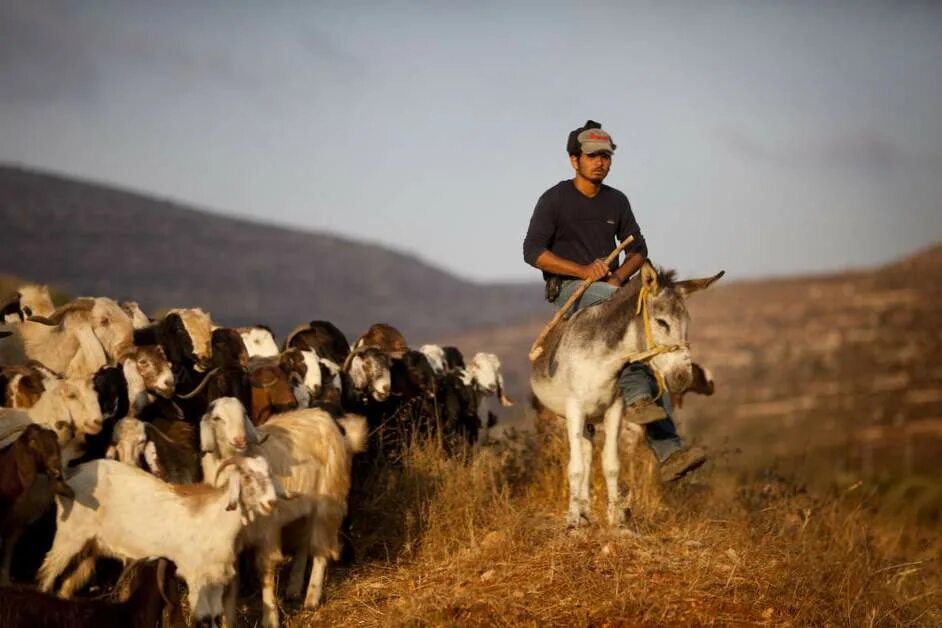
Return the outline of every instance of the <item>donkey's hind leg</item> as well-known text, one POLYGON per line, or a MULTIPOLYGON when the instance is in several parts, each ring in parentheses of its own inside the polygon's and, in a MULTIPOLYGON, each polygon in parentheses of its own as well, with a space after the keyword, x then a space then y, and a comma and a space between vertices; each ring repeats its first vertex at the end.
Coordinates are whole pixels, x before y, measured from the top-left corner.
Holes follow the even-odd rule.
POLYGON ((583 498, 583 486, 590 469, 585 463, 583 442, 585 438, 584 434, 585 426, 585 418, 578 403, 570 403, 567 408, 566 419, 570 453, 568 469, 569 489, 569 509, 567 515, 567 527, 574 528, 579 527, 585 522, 584 518, 588 513, 589 502, 583 498))
POLYGON ((605 433, 605 441, 603 446, 602 459, 603 473, 606 481, 608 502, 607 513, 608 520, 610 525, 620 525, 624 523, 625 517, 624 508, 622 507, 619 483, 620 462, 618 445, 621 428, 623 408, 623 401, 619 396, 606 412, 604 419, 605 433))

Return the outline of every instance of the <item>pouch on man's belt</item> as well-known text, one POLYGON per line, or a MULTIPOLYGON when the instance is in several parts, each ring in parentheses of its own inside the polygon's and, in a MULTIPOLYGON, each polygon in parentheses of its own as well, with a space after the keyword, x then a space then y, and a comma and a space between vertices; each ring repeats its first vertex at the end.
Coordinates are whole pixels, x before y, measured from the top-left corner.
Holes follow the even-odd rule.
POLYGON ((560 275, 550 275, 545 281, 545 298, 550 303, 554 303, 557 299, 560 293, 563 279, 560 275))

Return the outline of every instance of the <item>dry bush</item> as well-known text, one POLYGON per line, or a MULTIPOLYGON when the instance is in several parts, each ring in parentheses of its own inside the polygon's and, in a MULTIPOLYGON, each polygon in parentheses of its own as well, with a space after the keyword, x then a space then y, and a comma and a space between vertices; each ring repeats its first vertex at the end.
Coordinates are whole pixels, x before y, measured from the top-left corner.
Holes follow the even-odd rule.
POLYGON ((796 479, 773 471, 736 475, 730 462, 715 464, 698 478, 663 491, 653 479, 653 462, 645 447, 624 450, 623 480, 631 489, 631 517, 625 529, 612 529, 604 523, 605 492, 597 460, 594 466, 594 524, 576 531, 565 531, 567 444, 559 430, 545 429, 532 433, 507 432, 501 442, 447 457, 436 442, 413 442, 398 465, 374 466, 371 489, 354 508, 354 536, 363 559, 353 569, 333 571, 323 609, 295 614, 293 625, 582 625, 657 623, 727 623, 824 625, 939 625, 941 542, 925 528, 902 526, 874 506, 879 494, 860 485, 831 492, 814 493, 796 479))

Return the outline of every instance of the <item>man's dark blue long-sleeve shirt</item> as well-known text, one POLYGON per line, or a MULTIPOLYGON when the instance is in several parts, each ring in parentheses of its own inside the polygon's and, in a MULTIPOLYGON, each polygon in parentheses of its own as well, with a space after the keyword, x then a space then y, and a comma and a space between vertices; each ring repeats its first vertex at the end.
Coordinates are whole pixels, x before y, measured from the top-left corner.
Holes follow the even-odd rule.
MULTIPOLYGON (((630 235, 634 235, 634 241, 627 249, 627 253, 637 252, 647 256, 647 247, 628 200, 622 192, 603 184, 595 198, 585 197, 575 186, 573 180, 564 180, 546 191, 539 199, 534 210, 523 245, 524 260, 534 267, 537 258, 546 249, 565 259, 584 265, 608 256, 616 245, 616 237, 619 242, 630 235)), ((617 260, 612 266, 613 271, 618 265, 617 260)), ((549 276, 544 271, 544 278, 549 276)))

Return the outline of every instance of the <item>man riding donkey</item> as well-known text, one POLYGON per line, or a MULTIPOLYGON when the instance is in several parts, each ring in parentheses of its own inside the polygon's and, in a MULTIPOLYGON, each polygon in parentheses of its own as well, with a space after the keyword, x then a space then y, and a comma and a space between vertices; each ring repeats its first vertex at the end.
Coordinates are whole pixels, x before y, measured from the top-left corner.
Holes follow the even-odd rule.
POLYGON ((609 493, 609 521, 619 524, 625 515, 619 504, 617 440, 623 413, 628 420, 643 425, 646 441, 659 463, 659 476, 664 483, 676 480, 702 465, 707 458, 702 448, 685 446, 677 432, 672 416, 671 392, 682 393, 692 382, 692 365, 686 341, 688 316, 682 300, 693 291, 705 288, 721 276, 675 283, 672 273, 658 273, 646 259, 647 247, 626 195, 602 183, 609 172, 615 145, 599 123, 591 121, 570 133, 566 147, 575 176, 548 189, 536 204, 523 245, 525 262, 543 271, 549 301, 566 304, 534 345, 531 383, 536 399, 545 407, 566 418, 570 444, 570 526, 579 526, 587 517, 593 422, 604 418, 606 437, 603 453, 603 469, 609 493), (622 263, 613 247, 617 238, 626 254, 622 263))

